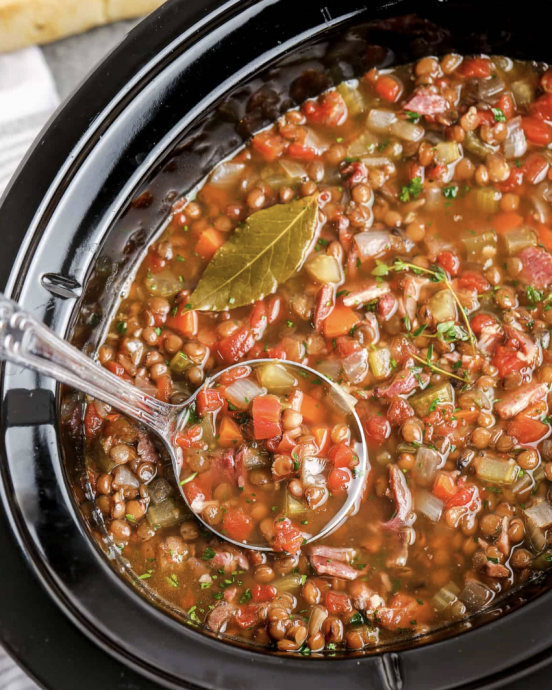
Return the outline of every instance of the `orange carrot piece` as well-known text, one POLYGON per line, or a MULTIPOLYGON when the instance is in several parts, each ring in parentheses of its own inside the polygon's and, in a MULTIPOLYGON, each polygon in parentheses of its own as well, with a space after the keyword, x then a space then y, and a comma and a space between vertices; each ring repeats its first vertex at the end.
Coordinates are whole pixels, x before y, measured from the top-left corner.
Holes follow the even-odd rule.
POLYGON ((324 323, 324 333, 326 338, 335 338, 343 335, 347 335, 358 322, 359 318, 354 310, 348 307, 341 305, 337 305, 325 320, 324 323))
POLYGON ((187 310, 183 308, 179 308, 176 315, 168 318, 165 324, 170 328, 177 331, 183 335, 189 337, 197 336, 198 330, 198 316, 196 311, 187 310))
POLYGON ((523 225, 523 218, 520 214, 513 212, 499 212, 492 220, 492 226, 498 234, 505 234, 523 225))
POLYGON ((219 437, 218 442, 220 447, 225 448, 236 447, 244 441, 239 428, 235 421, 225 415, 222 420, 219 432, 219 437))
POLYGON ((301 406, 301 413, 305 421, 310 424, 322 423, 324 417, 324 411, 322 403, 307 394, 304 394, 301 406))
POLYGON ((199 256, 210 259, 216 252, 226 241, 226 235, 216 230, 209 228, 201 233, 200 237, 196 245, 196 251, 199 256))

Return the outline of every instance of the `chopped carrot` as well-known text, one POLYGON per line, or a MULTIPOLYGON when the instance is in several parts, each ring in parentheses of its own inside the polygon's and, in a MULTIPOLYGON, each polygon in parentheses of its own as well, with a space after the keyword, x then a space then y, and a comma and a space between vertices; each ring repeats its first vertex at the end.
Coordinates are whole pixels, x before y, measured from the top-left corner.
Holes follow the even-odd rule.
POLYGON ((196 336, 198 332, 198 316, 196 311, 188 310, 184 308, 179 308, 176 315, 168 318, 166 324, 169 328, 173 329, 185 336, 190 337, 196 336))
POLYGON ((480 413, 478 410, 473 411, 465 410, 461 410, 453 414, 454 418, 462 425, 467 425, 475 422, 477 419, 480 413))
POLYGON ((211 258, 216 252, 226 241, 226 235, 216 230, 209 228, 201 233, 200 237, 196 245, 196 253, 203 258, 211 258))
POLYGON ((522 444, 529 443, 533 443, 539 441, 549 433, 549 426, 541 421, 531 418, 523 414, 517 416, 508 429, 508 434, 514 437, 522 444))
POLYGON ((239 428, 235 421, 226 416, 223 418, 220 426, 218 443, 220 447, 225 448, 235 447, 244 441, 239 428))
POLYGON ((538 234, 539 240, 540 242, 548 251, 552 251, 552 230, 547 226, 543 224, 539 223, 535 223, 534 226, 538 234))
POLYGON ((158 400, 165 402, 169 401, 172 388, 172 382, 170 376, 162 376, 157 379, 157 391, 156 396, 158 400))
POLYGON ((308 423, 321 423, 324 419, 325 416, 323 406, 320 402, 307 394, 303 394, 303 397, 301 407, 301 412, 305 421, 308 423))
POLYGON ((446 502, 449 499, 457 493, 457 487, 453 477, 447 473, 441 472, 436 477, 433 489, 433 494, 440 499, 446 502))
POLYGON ((359 320, 358 316, 354 310, 348 307, 341 305, 337 305, 324 321, 324 333, 326 338, 335 338, 340 336, 349 334, 352 328, 357 324, 359 320))
POLYGON ((492 219, 492 226, 498 234, 505 234, 523 225, 523 218, 520 214, 513 212, 500 212, 492 219))
POLYGON ((214 205, 224 209, 232 202, 232 196, 229 190, 209 184, 204 186, 200 193, 201 201, 209 205, 214 205))
POLYGON ((325 456, 331 445, 329 427, 322 425, 315 425, 312 429, 312 433, 315 439, 316 444, 319 450, 319 454, 322 456, 325 456))

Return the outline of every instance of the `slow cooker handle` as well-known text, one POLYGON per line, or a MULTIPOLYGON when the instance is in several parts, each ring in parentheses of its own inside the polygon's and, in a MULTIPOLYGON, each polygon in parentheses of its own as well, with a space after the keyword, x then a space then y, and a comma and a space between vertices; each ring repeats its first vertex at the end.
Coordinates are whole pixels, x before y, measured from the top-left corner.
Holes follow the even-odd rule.
POLYGON ((124 381, 96 363, 57 335, 14 302, 0 293, 0 359, 29 368, 86 393, 116 408, 125 414, 151 427, 162 436, 167 436, 171 418, 174 413, 174 406, 162 402, 124 381))

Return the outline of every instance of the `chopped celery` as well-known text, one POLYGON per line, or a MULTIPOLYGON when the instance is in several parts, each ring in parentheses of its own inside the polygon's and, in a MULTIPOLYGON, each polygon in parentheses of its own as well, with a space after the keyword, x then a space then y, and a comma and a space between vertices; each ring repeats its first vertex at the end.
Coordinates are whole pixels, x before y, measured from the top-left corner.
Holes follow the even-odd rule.
POLYGON ((292 519, 302 516, 306 514, 308 510, 308 506, 301 501, 296 499, 288 492, 286 492, 285 501, 286 499, 285 508, 285 514, 292 519))
POLYGON ((324 284, 340 284, 343 280, 343 274, 341 265, 334 257, 327 254, 317 254, 314 258, 307 263, 305 267, 308 274, 314 280, 324 284))
POLYGON ((149 523, 152 528, 157 529, 168 527, 180 523, 185 519, 189 512, 182 503, 178 503, 172 498, 168 498, 157 505, 150 505, 147 512, 147 518, 149 523))
POLYGON ((435 159, 438 164, 447 165, 454 162, 460 158, 461 154, 459 146, 456 142, 452 141, 438 143, 435 149, 435 159))
POLYGON ((287 575, 278 580, 271 583, 276 587, 279 592, 288 592, 292 594, 297 594, 303 583, 303 576, 298 573, 287 575))
POLYGON ((468 258, 480 258, 485 260, 494 256, 497 250, 497 238, 496 233, 489 231, 479 235, 470 235, 462 238, 462 242, 468 254, 468 258))
POLYGON ((336 89, 346 103, 349 114, 355 116, 363 113, 366 109, 366 103, 364 98, 358 87, 358 80, 351 80, 349 81, 341 82, 336 89))
POLYGON ((476 190, 475 189, 474 196, 476 208, 483 213, 491 215, 497 213, 500 209, 500 201, 502 197, 501 192, 491 187, 483 187, 476 190))
POLYGON ((285 394, 292 390, 296 383, 296 379, 283 365, 275 363, 268 363, 259 368, 256 373, 260 383, 269 393, 280 394, 285 394))
POLYGON ((513 459, 503 460, 498 457, 494 457, 486 452, 480 454, 474 461, 474 465, 477 476, 483 481, 495 484, 505 484, 507 485, 514 484, 518 476, 520 468, 513 459))
POLYGON ((379 143, 378 139, 375 135, 368 131, 366 131, 353 140, 349 145, 347 149, 347 156, 351 158, 357 158, 375 153, 377 147, 379 143))
POLYGON ((440 611, 443 611, 456 601, 457 601, 460 590, 456 584, 451 581, 445 586, 441 588, 433 598, 432 602, 435 608, 440 611))
POLYGON ((157 505, 166 500, 173 492, 171 485, 165 478, 159 477, 151 482, 148 486, 149 494, 152 504, 157 505))
POLYGON ((437 292, 429 299, 428 304, 429 310, 436 322, 441 322, 456 321, 458 314, 455 300, 451 291, 446 288, 437 292))
POLYGON ((426 417, 429 413, 431 408, 435 405, 441 403, 452 403, 454 400, 454 392, 449 381, 444 382, 420 392, 411 397, 408 401, 412 406, 419 417, 426 417))
POLYGON ((524 227, 517 230, 511 231, 501 236, 501 240, 506 254, 511 257, 516 256, 525 248, 533 246, 537 246, 537 238, 533 230, 527 227, 524 227))
POLYGON ((487 154, 493 153, 497 151, 497 147, 488 144, 484 142, 472 131, 468 131, 465 136, 464 143, 464 147, 470 152, 482 158, 486 158, 487 154))
POLYGON ((384 380, 391 374, 391 354, 390 350, 386 348, 381 348, 383 349, 376 350, 369 353, 369 363, 371 371, 375 378, 379 380, 384 380))
POLYGON ((174 373, 182 373, 195 364, 184 352, 180 351, 176 353, 170 362, 169 367, 174 373))

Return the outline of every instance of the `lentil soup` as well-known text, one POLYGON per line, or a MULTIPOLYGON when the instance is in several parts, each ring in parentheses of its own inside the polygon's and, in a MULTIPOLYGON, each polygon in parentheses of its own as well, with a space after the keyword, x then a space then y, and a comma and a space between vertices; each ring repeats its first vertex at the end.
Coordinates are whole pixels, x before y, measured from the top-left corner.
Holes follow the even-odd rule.
POLYGON ((552 323, 552 171, 552 71, 544 65, 486 56, 464 57, 452 54, 382 71, 373 70, 287 112, 275 125, 255 135, 232 159, 219 164, 193 198, 178 200, 163 235, 150 247, 100 349, 99 362, 115 374, 166 401, 183 402, 212 374, 231 364, 254 359, 302 362, 343 387, 363 424, 371 459, 361 505, 339 529, 315 544, 303 544, 306 526, 346 492, 354 478, 356 459, 349 426, 342 414, 323 400, 323 386, 294 382, 267 385, 250 373, 199 394, 193 419, 176 439, 184 458, 183 486, 192 508, 242 542, 256 529, 275 548, 275 553, 250 552, 212 537, 179 497, 178 486, 147 433, 99 401, 89 401, 84 418, 88 477, 112 539, 143 584, 162 595, 195 624, 277 650, 304 654, 363 649, 412 637, 476 613, 549 567, 552 557, 552 444, 548 406, 552 369, 550 330, 552 323), (231 264, 237 256, 252 278, 244 288, 231 264), (307 465, 317 461, 319 484, 309 484, 307 465), (267 264, 267 247, 275 248, 267 264))

